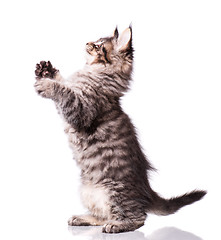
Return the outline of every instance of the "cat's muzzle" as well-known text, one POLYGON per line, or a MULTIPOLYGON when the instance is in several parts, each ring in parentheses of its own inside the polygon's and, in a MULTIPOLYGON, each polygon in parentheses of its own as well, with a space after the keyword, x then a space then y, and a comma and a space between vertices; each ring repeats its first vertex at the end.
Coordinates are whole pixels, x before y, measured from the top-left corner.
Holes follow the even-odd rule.
POLYGON ((87 43, 86 45, 86 49, 89 54, 94 48, 94 44, 90 43, 87 43))

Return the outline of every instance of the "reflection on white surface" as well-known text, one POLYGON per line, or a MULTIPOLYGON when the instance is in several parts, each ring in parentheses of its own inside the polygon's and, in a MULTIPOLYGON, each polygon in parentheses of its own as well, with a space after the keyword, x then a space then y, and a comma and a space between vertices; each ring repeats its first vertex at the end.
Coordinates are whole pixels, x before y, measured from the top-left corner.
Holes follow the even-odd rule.
POLYGON ((102 228, 103 227, 76 227, 72 226, 74 227, 69 227, 69 231, 75 236, 81 237, 85 237, 85 239, 96 240, 133 240, 131 239, 140 240, 203 240, 203 239, 189 232, 186 232, 181 230, 174 227, 167 227, 154 231, 151 235, 147 236, 145 236, 143 232, 137 231, 124 233, 114 234, 106 234, 101 232, 102 228))
POLYGON ((124 233, 114 234, 110 234, 102 233, 102 227, 69 227, 69 231, 75 236, 78 236, 85 237, 85 239, 96 240, 128 240, 132 239, 141 240, 147 240, 142 232, 138 231, 124 233))
POLYGON ((197 236, 189 232, 183 231, 174 227, 167 227, 158 230, 154 232, 149 236, 145 239, 152 240, 202 240, 202 238, 200 238, 197 236))

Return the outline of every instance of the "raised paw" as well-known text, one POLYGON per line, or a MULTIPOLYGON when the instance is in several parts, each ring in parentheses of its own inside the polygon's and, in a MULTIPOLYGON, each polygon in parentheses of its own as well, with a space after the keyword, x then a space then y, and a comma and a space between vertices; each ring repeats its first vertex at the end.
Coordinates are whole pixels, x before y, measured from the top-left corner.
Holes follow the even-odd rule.
POLYGON ((36 79, 47 78, 53 79, 58 71, 55 67, 54 69, 50 61, 46 62, 47 61, 42 61, 38 64, 36 64, 36 69, 35 71, 36 79))

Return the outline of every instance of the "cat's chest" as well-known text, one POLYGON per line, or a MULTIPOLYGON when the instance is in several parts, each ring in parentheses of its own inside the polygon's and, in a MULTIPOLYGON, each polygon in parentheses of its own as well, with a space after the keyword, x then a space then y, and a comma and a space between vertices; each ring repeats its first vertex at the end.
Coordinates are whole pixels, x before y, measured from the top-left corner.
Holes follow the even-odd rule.
POLYGON ((76 131, 71 125, 65 122, 64 126, 64 130, 68 137, 68 139, 69 145, 73 152, 75 156, 75 158, 79 159, 84 151, 87 147, 86 142, 83 136, 76 131))
POLYGON ((73 152, 75 160, 80 164, 82 168, 87 168, 88 165, 93 165, 93 161, 95 164, 96 160, 97 159, 89 157, 94 155, 93 154, 93 153, 96 149, 97 148, 92 146, 92 147, 88 144, 89 140, 89 137, 77 132, 76 130, 69 125, 66 125, 65 130, 68 136, 69 145, 73 152))

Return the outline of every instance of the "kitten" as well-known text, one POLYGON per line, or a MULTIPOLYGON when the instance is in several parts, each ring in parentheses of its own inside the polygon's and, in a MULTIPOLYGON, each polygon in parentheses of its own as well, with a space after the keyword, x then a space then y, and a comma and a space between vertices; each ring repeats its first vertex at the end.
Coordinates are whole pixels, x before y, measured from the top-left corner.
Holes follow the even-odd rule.
POLYGON ((169 199, 164 199, 151 189, 147 175, 153 168, 144 154, 137 139, 135 130, 128 116, 123 112, 119 100, 129 88, 133 66, 132 29, 130 25, 120 36, 116 27, 112 37, 101 38, 97 41, 86 43, 86 50, 87 56, 85 68, 75 73, 67 80, 63 79, 59 71, 52 66, 50 62, 43 61, 36 65, 36 79, 35 88, 38 94, 43 97, 52 99, 55 103, 59 113, 65 122, 65 131, 68 135, 69 143, 75 158, 81 170, 81 195, 83 203, 89 210, 89 215, 72 216, 67 223, 72 226, 93 225, 103 225, 103 233, 115 233, 135 230, 143 225, 148 213, 154 213, 160 215, 172 214, 182 207, 199 200, 205 195, 207 191, 193 191, 182 196, 169 199))

